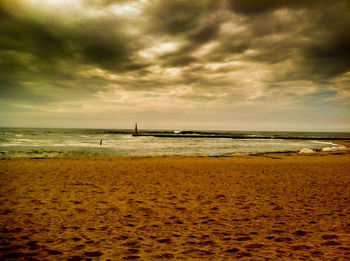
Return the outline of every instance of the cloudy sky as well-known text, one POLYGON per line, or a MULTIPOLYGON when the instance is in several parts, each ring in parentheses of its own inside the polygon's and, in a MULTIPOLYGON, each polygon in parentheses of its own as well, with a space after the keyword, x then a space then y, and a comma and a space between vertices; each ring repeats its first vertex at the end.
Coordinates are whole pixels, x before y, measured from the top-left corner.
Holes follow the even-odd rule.
POLYGON ((346 131, 350 131, 350 0, 119 0, 0 0, 0 126, 114 128, 132 128, 136 120, 141 128, 178 129, 256 130, 346 131))

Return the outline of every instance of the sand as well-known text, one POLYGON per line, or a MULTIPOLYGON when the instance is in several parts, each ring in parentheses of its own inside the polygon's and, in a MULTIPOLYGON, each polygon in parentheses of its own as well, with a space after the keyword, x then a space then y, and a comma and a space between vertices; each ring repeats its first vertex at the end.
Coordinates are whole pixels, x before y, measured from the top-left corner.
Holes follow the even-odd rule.
POLYGON ((97 157, 33 159, 28 158, 4 159, 0 160, 1 194, 1 246, 0 259, 39 260, 158 260, 166 259, 207 260, 345 260, 350 257, 350 151, 308 154, 270 154, 224 157, 97 157))

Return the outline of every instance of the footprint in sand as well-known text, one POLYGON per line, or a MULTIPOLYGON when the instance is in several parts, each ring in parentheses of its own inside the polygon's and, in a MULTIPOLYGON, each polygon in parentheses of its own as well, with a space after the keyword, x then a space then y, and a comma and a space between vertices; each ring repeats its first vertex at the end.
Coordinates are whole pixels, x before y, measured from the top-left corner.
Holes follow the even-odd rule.
POLYGON ((285 231, 281 230, 274 230, 273 232, 278 234, 283 233, 285 233, 285 231))
POLYGON ((136 247, 139 243, 137 241, 133 241, 131 242, 127 242, 122 244, 123 246, 136 247))
POLYGON ((248 249, 246 250, 251 250, 264 247, 264 244, 260 244, 256 243, 257 244, 252 244, 244 246, 244 248, 248 249))
POLYGON ((124 240, 128 239, 128 236, 124 235, 120 235, 122 236, 115 237, 112 239, 119 240, 124 240))
POLYGON ((293 240, 289 237, 279 237, 274 240, 276 242, 289 242, 293 240))
POLYGON ((311 247, 306 245, 295 245, 290 247, 292 248, 290 249, 295 250, 307 250, 311 249, 311 247))
POLYGON ((28 241, 26 244, 27 246, 31 246, 36 244, 39 242, 37 241, 28 241))
POLYGON ((80 213, 85 213, 88 211, 86 209, 80 208, 75 208, 76 211, 80 213))
POLYGON ((127 256, 123 257, 123 260, 133 260, 138 259, 141 257, 139 256, 133 255, 135 256, 127 256))
POLYGON ((325 234, 327 235, 323 235, 322 238, 322 239, 327 240, 336 239, 340 238, 336 235, 331 235, 325 234))
POLYGON ((51 255, 62 255, 63 253, 61 251, 53 250, 48 250, 48 253, 51 255))
POLYGON ((127 249, 127 252, 131 254, 137 254, 139 251, 139 249, 129 248, 131 249, 127 249))
POLYGON ((8 253, 4 255, 3 256, 4 260, 9 259, 11 259, 20 258, 24 256, 24 253, 20 252, 11 252, 9 253, 8 253))
POLYGON ((171 239, 167 238, 158 240, 156 240, 160 243, 171 243, 171 239))
POLYGON ((232 249, 228 249, 224 252, 229 253, 235 253, 239 251, 239 249, 235 248, 230 248, 232 249))
POLYGON ((210 246, 215 245, 217 244, 213 241, 209 240, 207 241, 203 241, 198 243, 198 245, 203 246, 205 246, 212 245, 210 246))
POLYGON ((336 241, 328 241, 320 244, 322 245, 320 246, 334 246, 341 245, 341 243, 336 241))
POLYGON ((211 251, 210 251, 199 249, 192 248, 192 249, 187 250, 182 252, 182 254, 186 255, 191 254, 196 254, 201 256, 206 255, 211 255, 215 254, 211 251))
POLYGON ((249 257, 253 256, 249 253, 245 252, 240 252, 238 256, 238 258, 249 257))
POLYGON ((103 253, 98 251, 94 251, 90 252, 85 252, 84 255, 90 257, 98 257, 103 255, 103 253))
POLYGON ((83 244, 78 244, 80 245, 76 245, 75 248, 76 250, 80 250, 85 248, 85 245, 83 244))
POLYGON ((252 238, 248 236, 243 236, 245 237, 239 237, 234 240, 241 241, 245 241, 252 240, 252 238))
POLYGON ((295 231, 293 234, 299 236, 304 236, 308 234, 308 232, 300 230, 295 231))
POLYGON ((74 256, 70 258, 69 257, 68 261, 78 261, 83 260, 83 258, 79 256, 74 256))
POLYGON ((30 241, 25 244, 28 246, 29 246, 29 250, 36 250, 42 247, 36 243, 38 243, 38 241, 30 241))
POLYGON ((311 254, 316 256, 320 256, 324 254, 320 251, 315 250, 317 251, 312 251, 311 254))

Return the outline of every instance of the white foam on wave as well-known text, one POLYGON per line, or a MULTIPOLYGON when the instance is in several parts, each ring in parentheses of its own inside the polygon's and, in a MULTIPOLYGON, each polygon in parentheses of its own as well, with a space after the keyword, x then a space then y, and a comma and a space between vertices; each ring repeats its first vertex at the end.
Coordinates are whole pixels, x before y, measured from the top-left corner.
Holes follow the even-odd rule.
POLYGON ((327 152, 337 151, 346 149, 346 146, 333 143, 333 142, 316 141, 312 141, 312 142, 320 144, 325 144, 333 146, 331 147, 326 147, 322 148, 322 151, 327 152))
POLYGON ((327 152, 337 151, 346 149, 346 147, 344 146, 339 146, 337 147, 326 147, 322 149, 322 151, 327 152))
POLYGON ((299 151, 300 154, 309 153, 314 153, 314 151, 310 149, 306 148, 304 148, 299 151))
POLYGON ((319 141, 312 141, 310 142, 321 144, 326 144, 334 146, 341 146, 339 145, 331 142, 319 141))

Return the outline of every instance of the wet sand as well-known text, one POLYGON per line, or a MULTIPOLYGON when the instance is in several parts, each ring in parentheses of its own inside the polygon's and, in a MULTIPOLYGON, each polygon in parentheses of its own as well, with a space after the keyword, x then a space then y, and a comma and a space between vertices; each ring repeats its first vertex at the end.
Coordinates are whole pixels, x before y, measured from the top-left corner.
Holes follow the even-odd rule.
POLYGON ((225 157, 141 157, 53 158, 45 159, 35 158, 1 159, 0 164, 1 190, 1 246, 0 259, 37 260, 160 260, 164 259, 221 260, 347 260, 350 249, 350 151, 338 152, 308 154, 302 155, 293 153, 252 155, 225 157))

